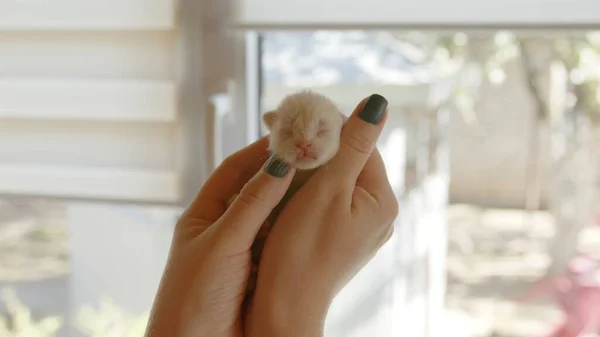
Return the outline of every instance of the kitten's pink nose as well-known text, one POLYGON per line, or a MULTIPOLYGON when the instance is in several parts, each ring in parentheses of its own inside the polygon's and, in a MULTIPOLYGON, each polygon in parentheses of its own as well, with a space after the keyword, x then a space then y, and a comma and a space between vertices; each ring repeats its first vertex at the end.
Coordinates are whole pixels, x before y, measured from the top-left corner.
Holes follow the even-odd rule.
POLYGON ((310 148, 312 145, 312 143, 307 139, 303 139, 296 141, 295 144, 296 147, 302 150, 306 150, 310 148))

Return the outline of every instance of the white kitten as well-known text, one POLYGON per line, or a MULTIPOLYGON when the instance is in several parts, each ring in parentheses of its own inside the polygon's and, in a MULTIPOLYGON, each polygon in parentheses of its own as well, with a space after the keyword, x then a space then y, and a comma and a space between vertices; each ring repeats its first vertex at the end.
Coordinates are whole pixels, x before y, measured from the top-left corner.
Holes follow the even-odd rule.
POLYGON ((336 153, 339 147, 341 129, 345 121, 345 117, 334 103, 326 97, 318 93, 306 90, 286 96, 275 110, 265 113, 263 117, 266 126, 271 133, 269 149, 278 157, 296 169, 305 170, 314 169, 327 163, 336 153))

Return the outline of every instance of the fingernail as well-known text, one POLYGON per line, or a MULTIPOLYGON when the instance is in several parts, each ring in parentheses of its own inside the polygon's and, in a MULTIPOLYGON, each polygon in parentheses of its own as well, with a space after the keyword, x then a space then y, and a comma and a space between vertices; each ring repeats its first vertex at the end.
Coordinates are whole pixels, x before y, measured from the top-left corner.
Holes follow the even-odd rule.
POLYGON ((264 168, 265 172, 277 178, 281 178, 284 177, 289 170, 289 166, 284 162, 274 156, 271 156, 271 157, 267 163, 266 163, 264 168))
POLYGON ((373 94, 368 98, 359 114, 359 117, 366 122, 372 124, 378 124, 383 117, 388 104, 388 101, 382 96, 378 94, 373 94))

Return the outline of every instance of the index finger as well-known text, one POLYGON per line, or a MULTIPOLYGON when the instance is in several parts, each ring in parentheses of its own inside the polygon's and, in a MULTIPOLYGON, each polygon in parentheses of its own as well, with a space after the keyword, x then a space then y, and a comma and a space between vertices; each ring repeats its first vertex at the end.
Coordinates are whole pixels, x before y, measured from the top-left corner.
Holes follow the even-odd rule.
POLYGON ((198 218, 212 223, 221 217, 227 208, 227 202, 234 194, 239 193, 243 187, 260 169, 269 157, 268 144, 268 137, 265 136, 252 144, 240 150, 226 158, 209 177, 194 200, 188 207, 185 213, 187 217, 194 218, 198 218))
POLYGON ((355 182, 370 156, 376 144, 386 119, 388 102, 382 95, 374 94, 362 101, 361 101, 347 121, 342 130, 340 138, 340 145, 337 154, 327 165, 333 169, 329 171, 341 178, 346 182, 350 181, 355 182))

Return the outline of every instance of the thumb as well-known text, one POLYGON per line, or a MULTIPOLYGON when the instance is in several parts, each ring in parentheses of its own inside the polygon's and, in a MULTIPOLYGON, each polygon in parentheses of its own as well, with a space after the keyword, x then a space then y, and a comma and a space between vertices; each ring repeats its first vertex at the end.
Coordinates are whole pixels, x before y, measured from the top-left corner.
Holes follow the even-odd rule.
POLYGON ((370 157, 379 137, 386 119, 388 102, 385 98, 377 94, 373 94, 367 99, 362 101, 348 119, 342 130, 340 137, 340 145, 336 155, 327 165, 332 169, 330 174, 337 176, 337 181, 341 177, 344 183, 348 181, 355 182, 366 163, 370 157))
POLYGON ((273 156, 267 161, 263 167, 244 187, 218 222, 216 230, 228 232, 227 237, 238 246, 250 247, 252 244, 260 228, 271 212, 284 196, 291 182, 295 171, 282 161, 273 156))

